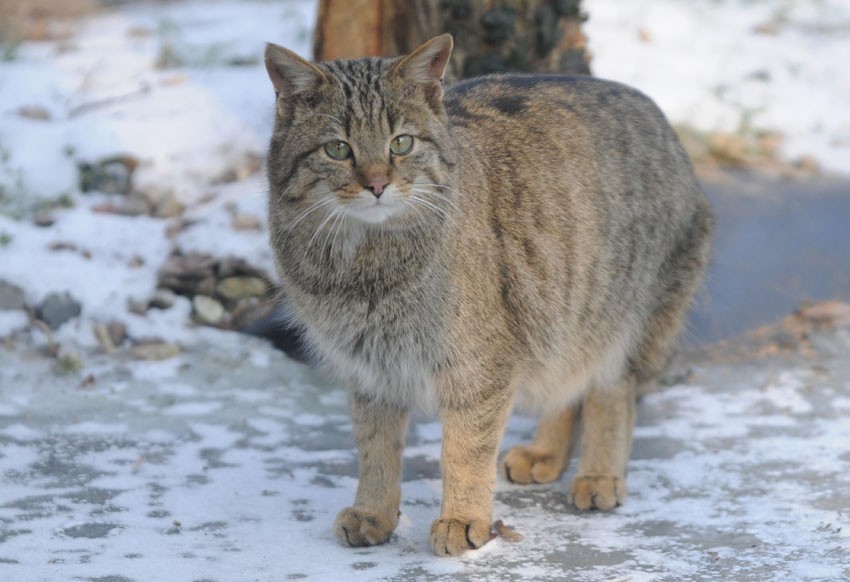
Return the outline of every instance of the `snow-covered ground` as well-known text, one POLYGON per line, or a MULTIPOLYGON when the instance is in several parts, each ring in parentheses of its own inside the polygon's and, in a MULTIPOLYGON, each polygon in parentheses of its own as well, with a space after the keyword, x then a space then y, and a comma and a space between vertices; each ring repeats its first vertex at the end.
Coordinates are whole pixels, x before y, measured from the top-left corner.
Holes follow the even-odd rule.
POLYGON ((790 160, 812 155, 826 171, 850 174, 850 2, 846 0, 628 0, 586 0, 583 4, 590 17, 585 27, 593 57, 593 73, 637 87, 655 99, 674 124, 691 126, 697 130, 736 132, 779 131, 784 137, 779 154, 790 160))
MULTIPOLYGON (((387 547, 354 551, 339 547, 329 533, 333 516, 351 497, 354 487, 353 446, 342 392, 260 342, 192 323, 190 300, 178 297, 172 308, 133 314, 127 301, 149 299, 157 285, 157 272, 174 249, 240 257, 272 272, 264 227, 265 181, 252 162, 263 155, 272 122, 272 93, 260 60, 264 41, 275 41, 308 56, 316 6, 309 0, 128 3, 85 19, 69 39, 20 45, 0 65, 0 280, 21 288, 30 307, 53 292, 69 291, 82 305, 82 314, 48 335, 34 327, 24 309, 0 310, 0 577, 4 580, 326 580, 465 576, 470 579, 633 579, 847 579, 849 460, 847 455, 850 371, 840 357, 767 371, 762 368, 707 369, 692 382, 650 397, 642 404, 628 504, 612 515, 578 514, 564 505, 565 483, 525 489, 499 482, 496 513, 527 537, 517 545, 498 540, 462 561, 438 560, 428 552, 425 532, 438 509, 438 426, 426 420, 414 426, 407 455, 404 515, 396 537, 387 547), (77 165, 119 155, 138 161, 133 186, 152 200, 170 196, 184 210, 161 217, 115 213, 124 196, 80 192, 77 165), (91 326, 121 320, 131 338, 157 338, 183 346, 183 354, 160 362, 136 361, 124 347, 104 355, 91 326), (51 342, 79 354, 81 369, 60 374, 44 351, 51 342), (257 218, 259 229, 234 229, 233 214, 257 218)), ((826 170, 850 173, 850 3, 843 1, 585 0, 595 74, 636 85, 658 101, 674 122, 704 130, 781 130, 785 156, 814 155, 826 170)), ((528 419, 513 419, 507 444, 527 437, 532 425, 528 419)))
MULTIPOLYGON (((689 381, 642 399, 629 476, 629 500, 612 514, 580 513, 566 505, 566 489, 573 470, 553 485, 517 486, 498 480, 494 515, 525 536, 518 544, 498 539, 459 560, 436 558, 428 547, 428 530, 440 510, 439 424, 424 418, 413 424, 406 447, 401 524, 387 545, 357 549, 341 547, 330 530, 337 511, 351 503, 356 485, 356 456, 343 389, 327 384, 260 341, 220 332, 206 338, 206 345, 165 362, 137 362, 118 355, 91 357, 82 374, 94 374, 94 381, 81 385, 79 375, 54 376, 49 362, 25 350, 0 350, 0 568, 4 580, 18 582, 97 580, 117 582, 154 580, 238 582, 302 579, 321 581, 420 580, 847 580, 850 576, 850 422, 849 328, 831 340, 834 354, 778 364, 698 366, 689 381)), ((530 439, 532 419, 513 417, 503 447, 530 439)))

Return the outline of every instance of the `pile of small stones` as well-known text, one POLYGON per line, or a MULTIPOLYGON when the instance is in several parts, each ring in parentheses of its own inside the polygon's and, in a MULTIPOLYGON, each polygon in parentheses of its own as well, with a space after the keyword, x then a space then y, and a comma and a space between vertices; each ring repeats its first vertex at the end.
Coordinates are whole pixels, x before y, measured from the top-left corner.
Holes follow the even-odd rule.
POLYGON ((264 271, 251 265, 243 259, 230 257, 219 258, 199 253, 183 253, 176 251, 159 272, 159 288, 148 307, 160 307, 157 302, 166 303, 173 294, 184 296, 192 300, 194 320, 201 324, 227 329, 242 330, 269 314, 273 310, 275 289, 271 279, 264 271))
POLYGON ((94 208, 98 212, 128 215, 147 215, 163 218, 178 216, 184 210, 172 190, 148 189, 142 192, 134 188, 133 175, 140 164, 139 160, 129 155, 118 155, 91 162, 78 162, 79 190, 84 193, 93 192, 121 195, 120 202, 106 202, 94 208))

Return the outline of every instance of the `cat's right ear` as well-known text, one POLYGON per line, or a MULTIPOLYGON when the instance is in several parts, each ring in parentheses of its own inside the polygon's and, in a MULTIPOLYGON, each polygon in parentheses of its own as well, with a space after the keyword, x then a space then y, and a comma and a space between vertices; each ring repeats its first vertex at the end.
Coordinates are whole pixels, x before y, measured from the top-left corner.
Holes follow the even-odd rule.
POLYGON ((441 101, 443 90, 443 80, 448 62, 453 48, 453 40, 451 34, 443 34, 429 40, 409 54, 402 58, 393 66, 393 70, 406 82, 424 88, 426 92, 426 97, 436 105, 441 101))
POLYGON ((289 97, 308 92, 314 91, 327 78, 324 72, 314 64, 302 58, 295 53, 281 46, 271 43, 267 43, 264 60, 269 77, 275 89, 276 95, 289 97))

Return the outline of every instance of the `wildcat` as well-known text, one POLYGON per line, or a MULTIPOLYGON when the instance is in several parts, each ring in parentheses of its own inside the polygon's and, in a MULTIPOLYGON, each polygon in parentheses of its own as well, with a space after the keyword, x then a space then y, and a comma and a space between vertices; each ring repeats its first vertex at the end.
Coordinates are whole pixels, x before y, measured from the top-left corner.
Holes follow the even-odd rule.
POLYGON ((276 119, 268 160, 270 231, 282 292, 314 355, 329 373, 347 386, 359 459, 359 482, 353 506, 339 513, 333 529, 340 542, 353 547, 385 543, 398 523, 402 451, 409 411, 418 406, 438 412, 442 422, 443 509, 430 530, 430 544, 438 555, 458 555, 489 541, 498 450, 506 420, 514 404, 543 414, 532 444, 513 448, 501 461, 504 475, 517 484, 555 481, 565 469, 581 426, 579 467, 567 495, 578 508, 609 510, 626 500, 625 473, 631 447, 637 387, 655 377, 667 361, 708 258, 712 216, 685 152, 658 108, 641 93, 611 81, 553 76, 493 76, 464 81, 444 91, 442 80, 452 47, 452 37, 442 34, 400 59, 369 58, 313 64, 282 47, 268 44, 264 60, 276 93, 276 119))

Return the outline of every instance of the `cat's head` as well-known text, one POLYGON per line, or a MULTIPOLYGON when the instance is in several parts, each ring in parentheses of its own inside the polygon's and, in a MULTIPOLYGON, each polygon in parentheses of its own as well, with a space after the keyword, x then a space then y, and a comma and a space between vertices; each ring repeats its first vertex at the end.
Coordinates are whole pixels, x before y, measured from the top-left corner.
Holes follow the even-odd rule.
POLYGON ((442 101, 442 79, 452 48, 452 37, 444 34, 429 41, 405 57, 393 59, 371 58, 313 64, 277 45, 268 44, 264 60, 277 96, 277 121, 268 159, 273 217, 314 226, 331 215, 345 221, 396 228, 424 220, 444 220, 453 195, 449 184, 454 154, 442 101))

